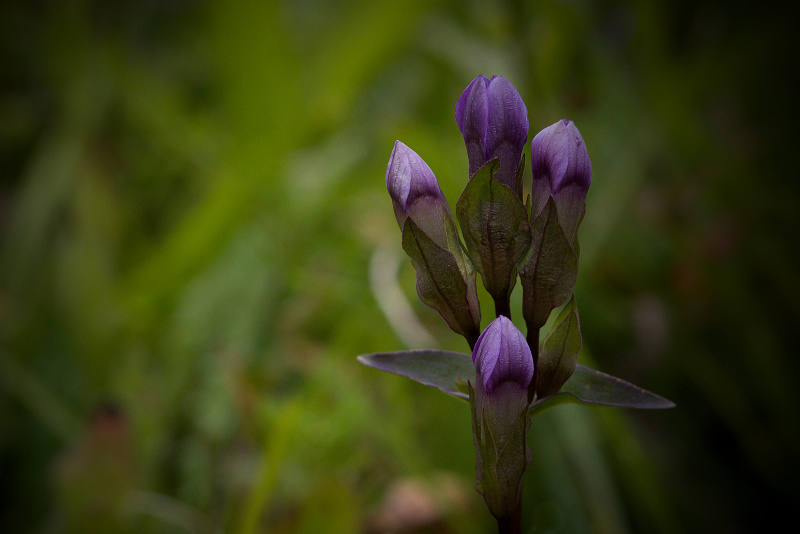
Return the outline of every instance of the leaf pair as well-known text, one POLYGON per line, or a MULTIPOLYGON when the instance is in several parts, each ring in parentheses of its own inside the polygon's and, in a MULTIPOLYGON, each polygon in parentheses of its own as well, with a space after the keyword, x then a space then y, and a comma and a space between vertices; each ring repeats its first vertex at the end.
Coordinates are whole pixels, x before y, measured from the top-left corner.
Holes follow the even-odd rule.
MULTIPOLYGON (((377 369, 409 378, 422 384, 436 388, 448 394, 467 401, 469 397, 466 387, 466 381, 475 382, 475 372, 470 354, 438 350, 412 350, 403 351, 367 354, 359 356, 358 360, 363 364, 377 369)), ((537 399, 529 406, 530 415, 536 415, 561 404, 572 403, 587 405, 599 405, 647 409, 663 409, 675 407, 674 403, 660 396, 621 379, 590 368, 577 363, 574 372, 557 393, 537 399)))

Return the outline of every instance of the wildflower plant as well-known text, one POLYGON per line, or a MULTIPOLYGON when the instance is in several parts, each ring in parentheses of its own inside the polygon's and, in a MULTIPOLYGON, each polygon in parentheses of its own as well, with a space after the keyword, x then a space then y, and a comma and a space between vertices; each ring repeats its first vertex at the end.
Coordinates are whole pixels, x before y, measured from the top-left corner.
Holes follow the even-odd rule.
POLYGON ((671 401, 624 381, 577 363, 582 343, 578 310, 573 292, 577 276, 579 252, 578 229, 585 213, 586 198, 592 179, 591 163, 583 138, 573 122, 563 119, 537 133, 530 144, 531 193, 522 198, 526 179, 524 150, 528 135, 527 108, 514 86, 502 76, 479 76, 470 83, 455 105, 455 119, 465 141, 470 177, 454 208, 463 242, 450 209, 431 168, 416 152, 397 140, 387 166, 386 183, 402 235, 402 245, 416 272, 417 293, 424 303, 439 312, 451 329, 465 338, 472 354, 437 350, 414 350, 361 355, 357 358, 366 365, 413 379, 469 402, 476 455, 476 488, 497 520, 500 532, 520 532, 520 494, 523 475, 531 460, 526 440, 532 417, 563 403, 657 409, 674 407, 671 401), (482 330, 477 287, 477 273, 494 303, 495 319, 482 330), (527 334, 523 335, 511 319, 510 296, 519 278, 522 291, 522 316, 527 334), (557 314, 551 330, 543 337, 539 333, 555 310, 557 314))

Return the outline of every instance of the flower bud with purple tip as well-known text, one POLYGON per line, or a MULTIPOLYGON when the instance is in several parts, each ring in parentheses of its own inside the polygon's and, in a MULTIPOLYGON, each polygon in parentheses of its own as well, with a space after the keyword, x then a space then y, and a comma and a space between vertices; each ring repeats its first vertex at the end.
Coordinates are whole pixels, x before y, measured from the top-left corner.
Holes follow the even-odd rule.
POLYGON ((499 519, 509 518, 518 507, 522 477, 530 462, 530 452, 526 443, 526 436, 530 421, 528 414, 528 390, 534 374, 534 365, 531 351, 523 335, 507 317, 501 315, 490 324, 479 337, 472 354, 476 372, 476 381, 474 389, 470 383, 470 402, 472 410, 473 431, 476 453, 477 490, 483 497, 493 515, 499 519))
POLYGON ((527 141, 528 129, 527 109, 521 97, 514 86, 502 76, 494 76, 490 79, 480 75, 469 84, 456 103, 455 112, 456 121, 465 141, 469 163, 469 174, 470 178, 486 163, 495 158, 500 159, 500 169, 495 175, 496 179, 509 187, 520 196, 517 177, 522 151, 527 141))
POLYGON ((481 334, 474 348, 472 356, 477 378, 487 395, 491 396, 499 388, 507 383, 512 383, 526 391, 532 379, 534 371, 534 365, 531 351, 524 336, 507 317, 500 315, 481 334))
POLYGON ((402 232, 406 220, 409 216, 434 242, 447 249, 446 227, 448 218, 452 221, 450 209, 433 172, 424 160, 414 151, 399 140, 395 144, 387 167, 386 178, 386 186, 392 200, 397 221, 402 232))
POLYGON ((563 119, 537 133, 531 143, 531 165, 533 177, 532 190, 532 220, 544 209, 550 196, 554 199, 558 214, 559 223, 570 243, 574 241, 575 234, 583 214, 587 192, 591 184, 592 170, 587 148, 579 131, 572 121, 563 119))
POLYGON ((403 249, 408 254, 417 273, 417 292, 423 302, 439 312, 452 329, 465 337, 471 348, 476 341, 480 331, 480 308, 474 268, 463 250, 449 206, 431 169, 419 155, 400 141, 396 141, 387 167, 386 184, 402 234, 403 249))
POLYGON ((531 166, 533 178, 532 185, 530 218, 532 239, 531 252, 520 267, 519 271, 523 293, 523 314, 529 333, 536 332, 545 324, 552 310, 567 302, 574 289, 577 277, 579 249, 577 235, 577 230, 585 212, 586 198, 592 177, 592 170, 586 146, 580 133, 570 120, 561 120, 536 134, 531 143, 531 166))

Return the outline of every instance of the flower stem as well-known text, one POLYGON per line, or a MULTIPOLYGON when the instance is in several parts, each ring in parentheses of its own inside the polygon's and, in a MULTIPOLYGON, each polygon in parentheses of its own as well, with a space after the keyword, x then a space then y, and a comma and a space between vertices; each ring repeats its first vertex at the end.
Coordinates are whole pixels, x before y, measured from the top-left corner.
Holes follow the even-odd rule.
POLYGON ((502 315, 511 320, 510 300, 510 296, 506 296, 499 299, 494 299, 496 318, 502 315))
POLYGON ((502 518, 497 518, 498 526, 498 534, 521 534, 522 531, 521 526, 521 499, 514 513, 510 517, 502 518))
POLYGON ((479 333, 474 332, 470 332, 466 334, 465 333, 465 338, 469 346, 471 352, 473 351, 476 343, 479 336, 479 333))
POLYGON ((540 328, 529 328, 527 334, 527 342, 532 354, 534 366, 534 374, 529 387, 529 391, 528 395, 529 401, 533 399, 536 388, 538 376, 539 342, 540 332, 540 328))

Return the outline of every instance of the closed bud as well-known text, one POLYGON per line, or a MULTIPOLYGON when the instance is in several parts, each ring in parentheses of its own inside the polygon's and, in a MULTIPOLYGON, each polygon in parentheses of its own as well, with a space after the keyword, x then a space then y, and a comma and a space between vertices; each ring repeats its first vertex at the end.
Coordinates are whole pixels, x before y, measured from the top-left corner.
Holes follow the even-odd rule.
POLYGON ((387 168, 386 177, 386 186, 392 200, 397 221, 402 232, 407 218, 411 217, 418 227, 440 246, 447 248, 447 231, 448 217, 452 222, 452 216, 446 200, 432 171, 425 161, 414 151, 399 140, 395 143, 387 168))
POLYGON ((499 519, 507 519, 513 514, 519 503, 522 477, 530 462, 530 452, 526 443, 527 430, 530 424, 528 413, 528 388, 534 375, 534 365, 531 352, 524 337, 509 319, 500 315, 481 334, 473 350, 473 361, 476 371, 476 381, 474 389, 470 383, 470 397, 476 458, 477 491, 482 495, 492 514, 499 519))
POLYGON ((533 177, 532 190, 532 221, 545 208, 549 197, 553 197, 557 209, 559 222, 569 242, 572 243, 583 214, 587 192, 591 184, 592 172, 591 164, 586 146, 580 133, 572 121, 563 119, 537 133, 531 143, 531 165, 533 177))
POLYGON ((417 273, 417 292, 423 302, 439 312, 452 329, 465 337, 472 348, 480 332, 480 308, 476 284, 476 274, 473 266, 463 251, 449 206, 431 169, 420 156, 400 141, 396 141, 387 167, 386 184, 402 234, 403 248, 409 256, 417 273))
POLYGON ((513 382, 526 391, 533 376, 534 368, 532 354, 525 338, 509 318, 501 315, 492 322, 479 337, 472 354, 477 377, 489 397, 504 383, 513 382))
POLYGON ((523 149, 527 140, 528 128, 527 109, 521 97, 514 86, 502 76, 494 76, 490 79, 480 74, 469 85, 456 103, 455 112, 456 121, 465 141, 468 157, 470 178, 486 163, 495 158, 500 159, 500 169, 495 175, 496 179, 509 187, 520 197, 521 188, 517 186, 517 174, 523 149))

